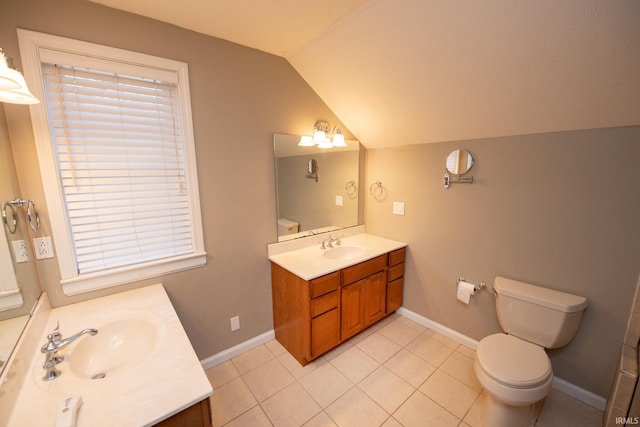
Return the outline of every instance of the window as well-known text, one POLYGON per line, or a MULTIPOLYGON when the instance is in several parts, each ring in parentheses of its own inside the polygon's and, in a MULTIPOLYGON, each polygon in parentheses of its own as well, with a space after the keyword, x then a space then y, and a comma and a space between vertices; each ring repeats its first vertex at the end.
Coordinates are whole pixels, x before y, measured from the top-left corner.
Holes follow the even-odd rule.
POLYGON ((206 260, 202 235, 186 64, 174 61, 28 31, 18 30, 26 79, 41 103, 31 108, 34 131, 64 291, 69 295, 204 265, 206 260))

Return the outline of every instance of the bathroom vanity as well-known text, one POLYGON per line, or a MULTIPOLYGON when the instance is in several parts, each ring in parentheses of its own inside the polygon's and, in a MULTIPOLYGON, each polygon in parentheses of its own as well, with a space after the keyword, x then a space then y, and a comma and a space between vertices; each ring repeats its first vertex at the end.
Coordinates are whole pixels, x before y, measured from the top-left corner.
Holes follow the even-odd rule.
POLYGON ((27 329, 13 359, 11 369, 2 385, 3 400, 14 399, 9 408, 1 405, 0 425, 15 426, 56 425, 57 408, 61 401, 74 396, 81 396, 82 400, 77 419, 77 426, 129 426, 198 427, 211 426, 210 398, 212 388, 161 283, 145 287, 56 308, 51 308, 46 297, 39 303, 31 325, 27 329), (68 337, 85 328, 97 328, 98 334, 84 335, 59 352, 65 358, 56 366, 61 372, 59 377, 49 381, 44 381, 43 356, 40 348, 59 321, 61 335, 68 337))
POLYGON ((320 250, 321 243, 269 257, 271 261, 273 309, 275 337, 301 364, 305 365, 393 312, 402 305, 405 248, 406 244, 366 234, 343 238, 340 245, 320 250))

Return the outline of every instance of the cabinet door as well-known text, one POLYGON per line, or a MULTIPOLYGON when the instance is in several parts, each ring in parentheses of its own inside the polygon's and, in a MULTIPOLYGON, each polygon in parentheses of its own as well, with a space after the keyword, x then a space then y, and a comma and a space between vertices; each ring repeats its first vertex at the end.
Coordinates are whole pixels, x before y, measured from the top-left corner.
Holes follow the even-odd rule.
POLYGON ((340 313, 337 307, 321 315, 316 317, 311 320, 311 357, 314 358, 336 346, 340 343, 340 313))
POLYGON ((390 313, 396 310, 402 306, 403 298, 403 278, 400 278, 389 283, 387 287, 387 307, 386 312, 390 313))
POLYGON ((364 289, 367 279, 365 279, 342 288, 341 310, 342 314, 341 329, 341 338, 343 341, 364 329, 364 289))
POLYGON ((386 276, 385 272, 379 272, 365 279, 366 283, 364 287, 364 326, 366 327, 376 322, 385 316, 386 302, 386 276))

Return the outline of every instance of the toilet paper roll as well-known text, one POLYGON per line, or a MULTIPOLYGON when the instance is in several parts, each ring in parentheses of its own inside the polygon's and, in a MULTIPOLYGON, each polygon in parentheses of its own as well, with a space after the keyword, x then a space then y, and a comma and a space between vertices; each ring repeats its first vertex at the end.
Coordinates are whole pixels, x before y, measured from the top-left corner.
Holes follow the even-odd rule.
POLYGON ((475 285, 473 284, 462 281, 459 281, 457 291, 457 299, 465 304, 469 304, 471 296, 475 294, 475 285))

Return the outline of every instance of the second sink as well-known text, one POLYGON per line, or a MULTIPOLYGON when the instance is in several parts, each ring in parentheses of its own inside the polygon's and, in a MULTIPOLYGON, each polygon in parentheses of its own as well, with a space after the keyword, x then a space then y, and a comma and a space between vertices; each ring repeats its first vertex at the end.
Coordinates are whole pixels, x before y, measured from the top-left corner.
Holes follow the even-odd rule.
POLYGON ((98 328, 99 332, 96 336, 83 338, 68 354, 69 366, 74 375, 84 378, 91 378, 95 379, 107 377, 125 369, 133 367, 144 361, 153 350, 158 340, 158 336, 154 324, 142 318, 128 318, 106 324, 98 328))

